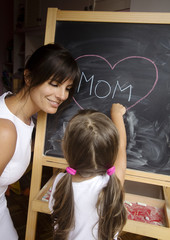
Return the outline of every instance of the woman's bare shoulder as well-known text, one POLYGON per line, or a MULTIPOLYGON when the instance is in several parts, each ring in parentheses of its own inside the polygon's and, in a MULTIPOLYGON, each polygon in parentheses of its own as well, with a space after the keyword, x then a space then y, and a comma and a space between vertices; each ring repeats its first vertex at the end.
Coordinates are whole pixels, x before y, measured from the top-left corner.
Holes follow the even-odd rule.
MULTIPOLYGON (((17 133, 16 128, 13 122, 7 119, 4 119, 0 118, 0 146, 5 145, 9 147, 10 145, 10 148, 14 148, 16 144, 17 137, 17 133)), ((2 149, 3 151, 3 148, 2 149)))
POLYGON ((14 135, 16 136, 16 128, 13 122, 8 119, 6 119, 0 118, 0 133, 1 137, 3 135, 4 137, 8 136, 7 137, 14 135))
POLYGON ((7 119, 2 119, 1 117, 0 122, 0 153, 1 159, 0 157, 1 162, 0 167, 0 175, 1 175, 4 169, 8 163, 11 159, 15 151, 16 144, 17 138, 17 134, 15 125, 9 120, 7 119))

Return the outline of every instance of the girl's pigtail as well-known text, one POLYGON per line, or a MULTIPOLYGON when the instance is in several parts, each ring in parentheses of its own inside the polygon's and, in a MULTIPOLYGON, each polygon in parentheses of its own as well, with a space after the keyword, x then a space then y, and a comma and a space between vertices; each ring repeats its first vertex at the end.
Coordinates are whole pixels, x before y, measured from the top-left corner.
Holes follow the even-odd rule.
POLYGON ((126 210, 124 204, 124 192, 121 184, 119 179, 117 178, 115 174, 113 174, 110 178, 106 187, 103 188, 99 194, 99 197, 97 203, 97 207, 99 216, 99 220, 98 225, 99 223, 98 232, 98 240, 108 240, 113 239, 117 235, 115 234, 120 234, 126 222, 126 210))
POLYGON ((54 232, 53 237, 54 235, 54 240, 67 240, 68 238, 69 233, 72 228, 74 228, 74 200, 72 184, 72 178, 70 174, 65 174, 60 180, 57 185, 53 196, 55 200, 54 203, 53 208, 53 212, 51 217, 52 219, 54 232))

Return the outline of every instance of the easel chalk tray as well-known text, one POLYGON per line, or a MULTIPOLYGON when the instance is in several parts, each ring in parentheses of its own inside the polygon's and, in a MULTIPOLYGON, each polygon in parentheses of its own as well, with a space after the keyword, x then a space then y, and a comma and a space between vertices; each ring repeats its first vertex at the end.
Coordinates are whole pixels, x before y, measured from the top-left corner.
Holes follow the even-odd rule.
POLYGON ((124 12, 97 12, 75 11, 64 11, 52 8, 48 9, 45 39, 45 44, 53 42, 58 42, 67 47, 77 61, 81 71, 81 77, 79 86, 72 102, 62 113, 58 112, 55 116, 45 114, 41 112, 38 116, 35 145, 28 216, 26 236, 27 240, 35 239, 35 230, 36 226, 37 212, 48 212, 47 203, 42 201, 43 193, 43 189, 40 190, 43 165, 55 168, 65 169, 68 165, 63 157, 60 144, 66 124, 72 116, 81 108, 94 108, 104 113, 109 116, 110 108, 113 102, 119 102, 126 106, 127 110, 125 121, 128 139, 127 154, 128 159, 127 162, 126 180, 151 184, 162 187, 164 194, 164 200, 145 197, 133 194, 126 194, 126 200, 133 203, 140 202, 150 206, 163 208, 165 213, 165 226, 160 226, 137 221, 129 220, 123 230, 125 231, 164 240, 168 240, 170 233, 170 160, 169 156, 170 148, 170 100, 170 56, 169 51, 170 47, 169 43, 170 35, 170 13, 146 13, 124 12))

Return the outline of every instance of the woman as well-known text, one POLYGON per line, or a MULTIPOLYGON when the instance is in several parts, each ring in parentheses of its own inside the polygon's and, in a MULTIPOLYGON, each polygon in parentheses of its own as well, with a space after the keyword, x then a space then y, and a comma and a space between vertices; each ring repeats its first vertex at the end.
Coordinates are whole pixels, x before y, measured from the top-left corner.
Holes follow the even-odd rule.
POLYGON ((29 59, 26 64, 24 72, 24 85, 20 91, 16 94, 9 92, 4 93, 0 98, 0 235, 2 239, 9 240, 15 240, 19 238, 13 225, 7 206, 5 195, 8 185, 17 181, 24 173, 30 162, 31 148, 31 137, 34 124, 32 120, 32 116, 41 110, 47 113, 52 114, 56 113, 59 107, 65 100, 67 103, 72 96, 79 80, 79 70, 75 61, 69 52, 61 46, 57 44, 48 44, 37 49, 29 59))

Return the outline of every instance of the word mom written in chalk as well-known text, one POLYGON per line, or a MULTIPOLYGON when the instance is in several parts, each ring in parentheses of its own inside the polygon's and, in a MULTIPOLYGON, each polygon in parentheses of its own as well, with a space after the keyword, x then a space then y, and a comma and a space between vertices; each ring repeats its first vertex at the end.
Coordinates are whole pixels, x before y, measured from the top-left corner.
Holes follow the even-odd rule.
POLYGON ((129 90, 128 98, 128 102, 132 101, 131 100, 132 92, 132 85, 125 87, 124 88, 120 86, 119 81, 116 81, 116 83, 114 87, 109 84, 106 80, 97 80, 97 82, 98 83, 94 84, 94 80, 95 76, 93 74, 88 80, 84 72, 82 72, 81 75, 79 85, 77 91, 77 93, 79 93, 83 79, 86 83, 90 82, 89 87, 89 95, 92 95, 93 90, 96 97, 102 99, 100 98, 105 98, 109 96, 110 94, 112 99, 115 97, 117 91, 122 92, 129 90), (103 91, 99 91, 99 89, 103 89, 104 86, 107 87, 108 91, 103 96, 103 91), (100 92, 100 96, 99 94, 100 92))

